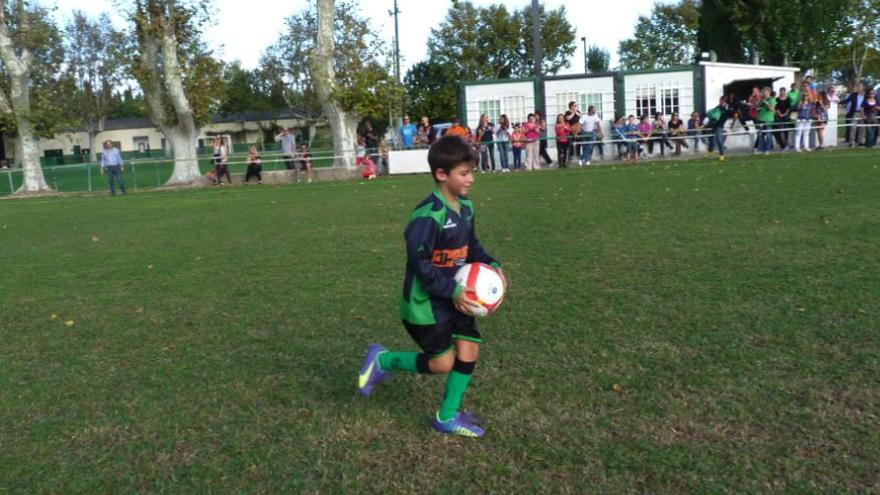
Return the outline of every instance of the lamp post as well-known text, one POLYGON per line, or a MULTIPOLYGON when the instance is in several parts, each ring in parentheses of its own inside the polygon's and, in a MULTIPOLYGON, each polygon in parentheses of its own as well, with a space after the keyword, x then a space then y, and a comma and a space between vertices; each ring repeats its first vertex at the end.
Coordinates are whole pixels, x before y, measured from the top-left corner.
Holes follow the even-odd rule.
POLYGON ((583 44, 584 56, 584 72, 588 74, 587 51, 586 37, 582 37, 580 38, 583 44))

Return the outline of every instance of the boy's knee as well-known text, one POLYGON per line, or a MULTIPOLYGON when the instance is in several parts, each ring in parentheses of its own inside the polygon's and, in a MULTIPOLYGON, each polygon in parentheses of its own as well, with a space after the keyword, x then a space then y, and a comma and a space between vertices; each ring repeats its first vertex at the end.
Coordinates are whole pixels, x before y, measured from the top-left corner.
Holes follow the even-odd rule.
POLYGON ((440 356, 434 358, 429 361, 429 368, 432 374, 442 374, 449 373, 453 368, 455 361, 455 352, 448 352, 440 356))

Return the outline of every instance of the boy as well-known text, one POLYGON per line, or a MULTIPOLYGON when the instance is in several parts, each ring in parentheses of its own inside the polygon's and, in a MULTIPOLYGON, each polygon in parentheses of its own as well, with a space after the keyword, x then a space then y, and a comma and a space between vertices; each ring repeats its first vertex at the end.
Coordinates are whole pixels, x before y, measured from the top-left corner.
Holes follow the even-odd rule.
POLYGON ((465 263, 482 262, 498 268, 500 264, 483 249, 474 232, 474 211, 472 202, 465 197, 472 185, 478 157, 471 146, 459 137, 445 136, 432 145, 428 154, 429 165, 437 186, 436 190, 418 205, 412 213, 404 234, 407 250, 407 260, 400 314, 404 327, 423 352, 405 352, 391 351, 378 344, 369 344, 359 375, 358 392, 369 397, 374 386, 384 380, 391 371, 406 371, 427 374, 449 374, 444 397, 433 421, 433 427, 439 432, 470 437, 482 437, 484 433, 476 416, 459 410, 462 398, 468 386, 477 360, 481 338, 472 315, 476 304, 466 297, 468 290, 454 282, 454 274, 465 263))

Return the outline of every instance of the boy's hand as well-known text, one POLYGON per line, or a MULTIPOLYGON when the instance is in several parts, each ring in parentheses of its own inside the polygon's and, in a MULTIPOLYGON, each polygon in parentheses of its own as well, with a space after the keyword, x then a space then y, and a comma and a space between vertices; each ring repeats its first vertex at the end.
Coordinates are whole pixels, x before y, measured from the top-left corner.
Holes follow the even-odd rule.
POLYGON ((468 294, 476 292, 472 289, 462 286, 462 289, 458 297, 453 300, 455 309, 462 313, 473 316, 475 312, 480 310, 480 305, 468 298, 468 294))

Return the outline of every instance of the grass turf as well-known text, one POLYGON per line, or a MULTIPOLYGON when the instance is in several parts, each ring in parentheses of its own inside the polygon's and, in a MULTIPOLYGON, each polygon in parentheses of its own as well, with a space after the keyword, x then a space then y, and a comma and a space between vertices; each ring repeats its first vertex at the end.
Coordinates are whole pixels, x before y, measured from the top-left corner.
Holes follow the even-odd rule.
POLYGON ((123 197, 69 197, 0 202, 0 247, 3 251, 0 335, 0 493, 34 492, 613 493, 871 492, 880 489, 880 369, 878 333, 880 215, 878 154, 843 152, 733 159, 723 165, 706 161, 478 177, 473 193, 482 243, 505 264, 512 286, 501 312, 480 322, 485 341, 465 406, 489 418, 488 437, 478 441, 439 436, 428 425, 445 383, 440 377, 396 376, 366 401, 355 397, 355 377, 366 342, 379 341, 395 349, 415 349, 396 317, 404 260, 402 231, 410 209, 433 188, 427 175, 374 181, 145 193, 123 197))

